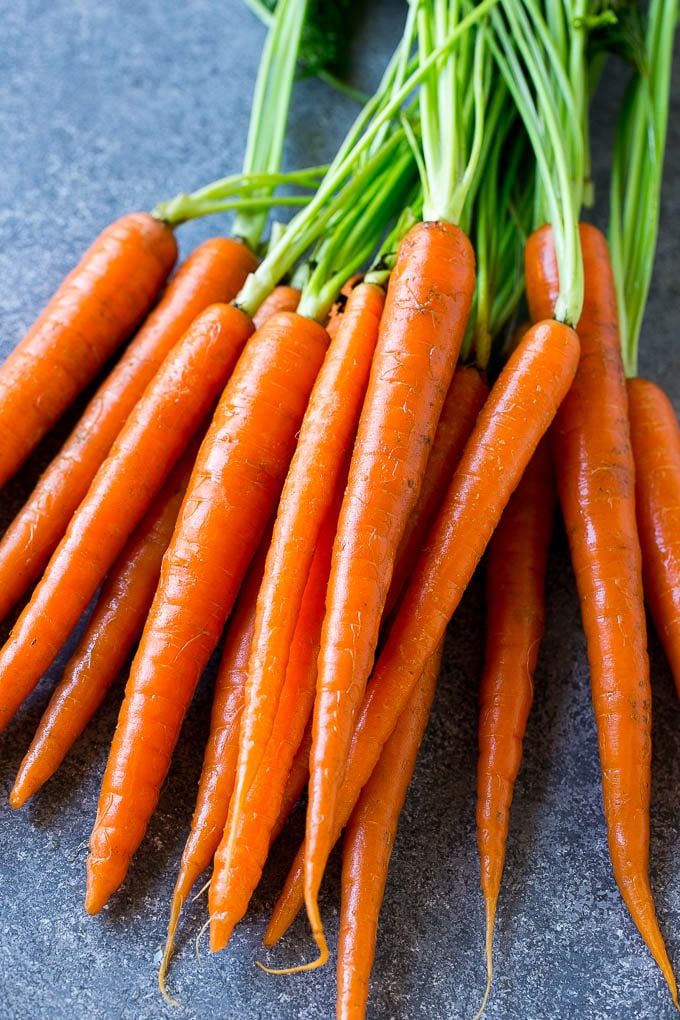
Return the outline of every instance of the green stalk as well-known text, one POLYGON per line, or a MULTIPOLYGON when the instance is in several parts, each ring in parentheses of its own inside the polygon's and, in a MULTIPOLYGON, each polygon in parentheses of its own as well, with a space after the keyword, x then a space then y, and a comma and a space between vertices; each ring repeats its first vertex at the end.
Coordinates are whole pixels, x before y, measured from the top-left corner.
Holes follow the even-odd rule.
POLYGON ((627 376, 637 375, 639 339, 651 281, 658 234, 663 166, 667 128, 673 51, 677 18, 677 0, 650 0, 643 56, 627 91, 618 121, 611 180, 609 240, 616 283, 622 353, 627 376))
POLYGON ((484 26, 479 24, 490 8, 480 3, 463 17, 464 0, 422 0, 417 6, 418 42, 421 68, 427 67, 431 57, 454 32, 459 32, 459 43, 447 52, 446 59, 438 61, 424 76, 419 98, 422 140, 421 171, 423 194, 423 219, 461 224, 477 174, 484 139, 485 117, 489 99, 489 63, 484 26), (459 30, 467 23, 469 27, 462 34, 459 30))
MULTIPOLYGON (((291 95, 301 37, 307 9, 307 0, 280 0, 266 40, 256 82, 243 167, 243 174, 278 171, 280 167, 291 95)), ((252 250, 256 250, 267 220, 267 212, 254 209, 240 210, 234 221, 233 235, 241 238, 252 250)))
POLYGON ((383 172, 374 178, 354 208, 340 219, 334 232, 324 244, 303 292, 299 307, 299 313, 323 322, 343 284, 372 256, 388 223, 401 207, 408 189, 412 184, 415 167, 413 157, 407 145, 403 145, 401 151, 387 161, 383 172))
POLYGON ((401 54, 399 50, 391 62, 380 89, 359 115, 310 203, 291 220, 287 230, 269 252, 254 274, 249 277, 236 301, 251 316, 279 280, 287 273, 301 255, 314 243, 334 216, 349 208, 356 196, 370 181, 380 164, 380 158, 371 155, 373 143, 396 116, 413 91, 439 62, 473 26, 483 19, 499 0, 482 0, 478 5, 463 18, 441 43, 398 87, 394 87, 401 54))
POLYGON ((521 115, 535 155, 541 190, 541 219, 545 216, 552 226, 560 280, 560 290, 554 311, 555 318, 574 326, 580 317, 583 300, 583 268, 578 227, 584 184, 584 104, 586 72, 583 54, 582 24, 571 19, 568 23, 566 52, 562 35, 559 31, 555 40, 536 0, 503 0, 502 7, 492 13, 494 36, 492 46, 498 64, 521 115))

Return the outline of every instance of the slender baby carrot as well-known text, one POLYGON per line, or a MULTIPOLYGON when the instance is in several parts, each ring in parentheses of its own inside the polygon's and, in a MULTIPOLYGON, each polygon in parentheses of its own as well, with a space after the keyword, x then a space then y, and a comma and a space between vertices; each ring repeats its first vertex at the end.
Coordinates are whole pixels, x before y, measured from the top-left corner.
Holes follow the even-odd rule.
POLYGON ((319 532, 337 490, 338 481, 355 432, 368 377, 384 300, 382 288, 362 284, 351 292, 338 334, 333 340, 308 405, 294 457, 282 494, 260 594, 249 671, 249 693, 241 728, 239 758, 232 811, 236 817, 243 811, 248 789, 257 771, 272 732, 280 695, 285 681, 288 656, 319 532))
POLYGON ((317 664, 332 549, 345 477, 342 477, 335 502, 322 525, 292 641, 285 679, 271 736, 255 777, 249 787, 241 810, 230 809, 223 836, 216 851, 209 900, 211 950, 218 951, 227 945, 234 927, 243 917, 261 876, 283 801, 289 773, 311 717, 316 686, 317 664))
POLYGON ((184 716, 204 667, 218 641, 246 571, 278 499, 310 393, 329 341, 325 330, 315 322, 293 313, 278 313, 252 336, 221 398, 192 475, 174 535, 163 562, 160 581, 130 675, 100 793, 97 818, 91 836, 87 872, 86 910, 96 914, 123 880, 156 805, 184 716))
POLYGON ((11 807, 20 808, 57 771, 70 749, 100 707, 107 693, 117 678, 141 633, 157 585, 162 558, 170 540, 198 447, 193 443, 177 465, 142 521, 132 535, 108 576, 86 629, 44 713, 32 742, 22 762, 9 798, 11 807))
MULTIPOLYGON (((628 422, 627 394, 619 340, 615 288, 606 239, 594 226, 580 224, 585 276, 585 301, 578 329, 583 354, 574 384, 556 420, 553 435, 558 491, 574 568, 588 650, 594 711, 598 730, 604 805, 613 871, 625 903, 666 980, 677 1005, 677 987, 656 916, 648 872, 651 753, 651 696, 643 599, 641 555, 635 516, 635 477, 628 422)), ((525 252, 527 291, 532 318, 538 318, 552 301, 559 282, 551 229, 543 226, 530 237, 525 252)))
POLYGON ((627 382, 632 449, 635 463, 637 524, 642 552, 643 576, 645 595, 657 630, 672 669, 677 691, 680 696, 680 430, 673 407, 665 393, 655 384, 643 378, 632 378, 627 382))
POLYGON ((159 986, 166 1001, 173 1003, 166 991, 166 981, 181 911, 197 879, 210 864, 223 832, 234 782, 238 750, 238 734, 245 697, 248 661, 254 627, 257 595, 263 575, 266 555, 272 531, 267 529, 259 550, 248 569, 228 628, 217 674, 212 706, 210 727, 189 834, 183 852, 172 896, 165 948, 159 974, 159 986))
POLYGON ((286 285, 277 285, 262 303, 253 317, 253 322, 256 329, 263 325, 273 314, 284 311, 296 312, 301 296, 299 289, 286 285))
POLYGON ((374 962, 379 917, 388 874, 389 863, 401 813, 412 777, 418 753, 427 724, 438 680, 442 650, 440 646, 411 696, 369 779, 362 792, 348 824, 344 838, 337 971, 337 1020, 364 1020, 368 1000, 370 974, 374 962))
POLYGON ((496 911, 504 862, 514 784, 521 764, 523 739, 533 698, 533 680, 545 618, 545 582, 549 547, 555 513, 556 495, 552 461, 548 441, 543 439, 509 502, 489 545, 486 569, 486 644, 485 665, 480 686, 479 750, 477 781, 477 834, 480 857, 481 885, 485 904, 487 984, 479 1016, 483 1013, 491 989, 493 936, 496 911))
POLYGON ((419 223, 408 232, 400 244, 390 282, 366 396, 359 424, 335 544, 328 589, 315 704, 306 833, 306 903, 313 935, 319 949, 318 966, 329 956, 317 904, 317 895, 330 846, 335 804, 353 728, 372 664, 398 546, 418 495, 443 402, 451 381, 469 315, 475 283, 474 255, 468 237, 456 226, 440 221, 419 223))
MULTIPOLYGON (((490 392, 454 475, 437 518, 402 599, 368 686, 350 750, 333 826, 332 841, 337 838, 428 661, 434 653, 514 489, 572 382, 579 356, 578 338, 571 328, 551 320, 535 324, 515 349, 490 392)), ((304 855, 301 851, 293 866, 269 927, 265 943, 272 945, 293 920, 303 900, 302 872, 304 855)), ((316 863, 323 872, 325 859, 316 863)))
POLYGON ((13 475, 36 445, 102 367, 148 311, 176 260, 177 246, 171 229, 148 213, 133 213, 120 218, 104 230, 71 273, 67 276, 33 326, 0 367, 0 487, 13 475))
MULTIPOLYGON (((423 480, 420 496, 410 517, 396 556, 393 580, 383 616, 383 622, 391 612, 416 561, 425 536, 438 510, 449 482, 459 461, 488 392, 486 382, 476 368, 460 367, 455 372, 442 412, 423 480)), ((279 834, 307 783, 309 772, 308 766, 312 737, 309 725, 293 761, 273 839, 279 834)))
POLYGON ((487 381, 475 366, 459 366, 455 372, 444 403, 425 471, 418 500, 408 520, 398 549, 393 576, 383 616, 388 616, 392 611, 415 563, 439 508, 440 504, 488 393, 487 381))
POLYGON ((40 575, 65 532, 72 516, 85 496, 94 477, 135 405, 165 358, 200 313, 213 303, 230 301, 258 261, 242 243, 219 237, 204 242, 184 262, 168 285, 163 296, 106 380, 102 383, 61 450, 48 467, 0 542, 0 620, 4 617, 40 575))
POLYGON ((253 327, 248 317, 231 305, 213 305, 200 316, 169 355, 138 403, 73 518, 46 571, 0 653, 0 730, 4 728, 56 655, 131 534, 144 515, 170 471, 209 412, 229 376, 241 350, 253 327))

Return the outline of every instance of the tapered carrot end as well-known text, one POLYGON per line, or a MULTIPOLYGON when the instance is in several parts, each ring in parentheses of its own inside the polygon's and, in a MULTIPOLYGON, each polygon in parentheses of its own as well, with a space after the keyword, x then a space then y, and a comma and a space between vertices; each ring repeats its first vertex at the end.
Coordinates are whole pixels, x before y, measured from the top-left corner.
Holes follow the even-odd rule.
POLYGON ((485 937, 485 956, 487 977, 485 989, 480 1007, 473 1020, 481 1020, 489 1001, 491 991, 493 975, 493 944, 497 899, 497 895, 493 896, 485 895, 486 934, 485 937))
POLYGON ((210 950, 214 953, 221 951, 228 945, 235 926, 233 921, 225 914, 212 916, 210 922, 210 950))
POLYGON ((14 809, 20 809, 29 799, 34 791, 25 788, 18 778, 8 798, 10 807, 14 809))
POLYGON ((87 861, 87 878, 85 902, 86 912, 91 915, 97 915, 108 902, 113 893, 117 891, 125 876, 125 871, 119 876, 117 869, 112 869, 109 862, 105 862, 90 855, 87 861))
POLYGON ((320 937, 315 937, 319 949, 319 954, 316 959, 307 963, 286 968, 272 968, 267 966, 260 961, 256 961, 256 965, 267 974, 274 975, 289 975, 312 971, 324 966, 328 962, 329 954, 327 944, 322 931, 320 937))
POLYGON ((267 948, 271 948, 279 941, 282 936, 278 929, 275 917, 272 917, 263 937, 263 945, 267 948))

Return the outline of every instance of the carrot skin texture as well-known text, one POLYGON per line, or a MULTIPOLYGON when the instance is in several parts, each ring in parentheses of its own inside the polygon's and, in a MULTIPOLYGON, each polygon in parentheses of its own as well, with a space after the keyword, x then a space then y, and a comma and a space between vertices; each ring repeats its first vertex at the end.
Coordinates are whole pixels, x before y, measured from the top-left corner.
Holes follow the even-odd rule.
MULTIPOLYGON (((628 420, 627 394, 620 347, 614 282, 606 239, 594 226, 580 224, 586 286, 583 312, 577 328, 583 353, 575 381, 554 423, 553 441, 559 498, 569 542, 586 637, 601 764, 604 806, 613 871, 625 903, 666 980, 677 1005, 677 988, 656 916, 648 875, 651 760, 651 694, 642 583, 642 567, 635 512, 635 475, 628 420)), ((540 317, 559 284, 551 228, 543 227, 531 234, 525 250, 527 291, 532 318, 540 317)))
POLYGON ((183 263, 169 283, 157 306, 150 314, 114 368, 98 389, 63 447, 44 472, 25 504, 0 540, 0 620, 4 617, 38 578, 67 529, 71 517, 85 496, 97 471, 109 453, 126 420, 165 358, 198 316, 211 304, 231 301, 249 273, 255 269, 258 261, 244 244, 218 236, 203 243, 183 263))
POLYGON ((368 1001, 370 975, 374 961, 379 918, 388 874, 389 863, 399 821, 429 717, 438 679, 442 647, 431 660, 383 750, 380 758, 353 811, 344 836, 337 974, 337 1020, 364 1020, 368 1001))
POLYGON ((177 257, 177 247, 171 229, 147 213, 132 213, 114 222, 101 233, 73 271, 64 280, 38 319, 0 367, 0 488, 17 471, 29 454, 142 319, 156 298, 177 257))
POLYGON ((132 535, 108 576, 85 632, 46 708, 31 744, 20 766, 9 800, 10 806, 20 808, 55 773, 74 744, 100 707, 107 693, 118 677, 142 630, 157 584, 162 557, 169 542, 198 447, 192 444, 173 472, 141 523, 132 535))
POLYGON ((533 681, 545 620, 545 585, 549 548, 555 515, 556 493, 551 453, 548 440, 543 438, 508 504, 489 545, 486 569, 486 642, 485 663, 480 686, 479 751, 477 778, 477 837, 480 856, 480 874, 487 919, 487 959, 490 981, 494 922, 504 863, 514 785, 521 764, 524 736, 533 698, 533 681))
POLYGON ((324 328, 293 313, 278 313, 251 338, 221 398, 199 453, 171 543, 163 561, 160 582, 131 671, 100 794, 97 818, 91 836, 87 872, 86 910, 96 914, 123 880, 156 805, 186 710, 207 660, 217 644, 247 568, 259 544, 280 493, 309 396, 329 341, 324 328))
MULTIPOLYGON (((338 498, 322 525, 292 641, 286 675, 271 737, 256 774, 248 789, 243 807, 237 812, 230 808, 221 841, 216 851, 209 900, 211 951, 216 952, 226 947, 234 927, 245 915, 252 895, 259 882, 284 804, 287 784, 295 756, 303 741, 312 712, 316 684, 317 664, 332 549, 340 503, 338 498)), ((339 489, 344 491, 344 478, 339 489)))
POLYGON ((181 911, 196 881, 209 865, 219 844, 223 831, 233 788, 238 752, 238 736, 248 673, 247 668, 255 621, 256 601, 264 570, 265 558, 271 535, 268 528, 259 550, 248 570, 229 624, 217 674, 212 706, 210 727, 189 834, 184 848, 172 896, 164 956, 159 975, 160 986, 165 995, 165 982, 181 911))
POLYGON ((249 673, 249 692, 241 729, 238 767, 234 795, 234 814, 240 813, 272 732, 279 700, 285 681, 290 649, 318 536, 333 500, 353 440, 367 383, 384 301, 382 289, 362 284, 351 293, 338 333, 332 341, 305 414, 296 451, 285 482, 259 597, 249 673))
POLYGON ((46 571, 0 653, 0 731, 4 728, 56 655, 168 475, 211 409, 253 327, 248 318, 231 305, 214 305, 199 316, 163 364, 132 413, 69 526, 46 571))
POLYGON ((402 240, 390 280, 367 391, 360 419, 333 554, 321 646, 314 716, 306 836, 306 902, 314 935, 322 959, 326 953, 316 899, 330 845, 334 807, 353 729, 372 664, 398 546, 416 502, 443 403, 452 378, 469 315, 475 283, 474 254, 467 236, 458 228, 442 221, 416 224, 402 240))
POLYGON ((384 618, 392 612, 415 564, 436 516, 443 497, 482 407, 488 395, 488 387, 484 378, 477 368, 470 366, 461 366, 456 369, 444 403, 425 471, 418 500, 408 520, 398 549, 393 576, 384 611, 384 618))
POLYGON ((680 429, 673 407, 665 393, 655 384, 640 377, 627 381, 631 435, 636 477, 636 515, 642 552, 643 580, 646 599, 656 628, 672 670, 677 691, 680 697, 680 429))
MULTIPOLYGON (((575 374, 579 353, 578 337, 569 327, 550 320, 536 324, 519 343, 491 390, 464 451, 427 542, 404 593, 365 695, 348 757, 333 828, 333 836, 336 840, 414 688, 435 651, 510 497, 567 392, 575 374)), ((291 870, 264 939, 268 946, 278 940, 295 917, 303 899, 302 875, 303 855, 302 849, 291 870)))
POLYGON ((253 322, 255 329, 259 329, 271 316, 279 312, 296 312, 301 294, 297 288, 282 284, 277 286, 265 299, 253 317, 253 322))

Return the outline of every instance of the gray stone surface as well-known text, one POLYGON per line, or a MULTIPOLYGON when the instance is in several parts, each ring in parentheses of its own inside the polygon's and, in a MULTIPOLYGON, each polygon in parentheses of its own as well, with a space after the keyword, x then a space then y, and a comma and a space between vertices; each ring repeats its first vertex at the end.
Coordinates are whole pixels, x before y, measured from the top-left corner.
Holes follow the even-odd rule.
MULTIPOLYGON (((0 352, 8 352, 93 236, 113 217, 214 178, 239 166, 262 31, 238 0, 193 0, 180 4, 107 0, 15 0, 4 5, 0 51, 0 352)), ((564 540, 558 534, 551 562, 549 619, 536 681, 536 696, 517 793, 496 939, 496 979, 488 1020, 670 1018, 673 1014, 664 987, 618 896, 608 862, 583 635, 564 540)), ((171 885, 189 819, 206 727, 209 681, 192 707, 158 811, 123 891, 98 919, 83 914, 84 850, 120 693, 114 695, 55 779, 20 815, 0 806, 0 1015, 6 1020, 53 1018, 149 1020, 167 1014, 154 983, 171 885)), ((451 627, 441 687, 396 845, 381 926, 371 1003, 371 1017, 440 1019, 473 1015, 483 987, 482 918, 474 824, 476 692, 481 659, 482 592, 476 579, 451 627)), ((196 962, 192 945, 206 906, 197 902, 187 912, 171 980, 186 1017, 305 1020, 333 1015, 334 971, 287 978, 268 977, 254 967, 265 922, 300 832, 299 813, 228 953, 196 962)), ((652 878, 672 958, 680 962, 680 713, 665 660, 653 635, 651 649, 655 701, 652 878)), ((677 238, 680 221, 680 68, 676 68, 659 259, 644 335, 642 371, 664 382, 680 407, 680 295, 677 238)), ((328 155, 352 113, 351 104, 317 83, 304 83, 296 93, 287 155, 290 164, 308 164, 328 155)), ((403 4, 380 0, 366 13, 354 52, 357 83, 371 84, 398 31, 403 4)), ((3 803, 58 669, 41 686, 0 741, 0 798, 3 803)), ((604 83, 593 132, 600 210, 606 206, 606 157, 620 79, 613 71, 604 83)), ((59 437, 52 438, 1 497, 4 519, 16 508, 59 437)), ((271 961, 292 963, 311 953, 307 932, 300 922, 271 961)), ((333 861, 322 906, 332 934, 337 922, 338 860, 333 861)), ((181 228, 182 250, 220 227, 207 223, 181 228)))

